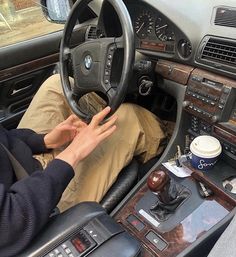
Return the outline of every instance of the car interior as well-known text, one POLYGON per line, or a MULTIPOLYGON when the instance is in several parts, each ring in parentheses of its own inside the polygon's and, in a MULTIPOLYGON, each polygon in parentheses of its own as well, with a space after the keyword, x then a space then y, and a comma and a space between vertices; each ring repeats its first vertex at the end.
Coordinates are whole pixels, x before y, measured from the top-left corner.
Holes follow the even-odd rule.
POLYGON ((208 256, 212 248, 217 248, 217 241, 222 235, 234 216, 236 203, 236 33, 236 0, 202 0, 194 1, 182 0, 178 1, 152 0, 41 0, 42 11, 46 19, 53 23, 66 23, 63 30, 0 48, 0 77, 0 123, 7 129, 15 128, 29 105, 34 95, 46 79, 53 74, 60 73, 64 93, 73 112, 84 119, 91 120, 89 114, 78 106, 78 100, 87 93, 95 92, 105 100, 114 113, 122 102, 130 102, 144 107, 152 112, 165 124, 167 137, 163 153, 142 165, 134 158, 130 164, 123 168, 115 182, 100 202, 82 202, 63 213, 55 214, 32 242, 19 256, 42 257, 64 256, 115 257, 175 257, 208 256), (190 160, 190 146, 192 141, 200 135, 209 135, 219 140, 223 152, 212 168, 206 171, 192 167, 190 160), (76 85, 71 86, 69 76, 73 76, 76 85))

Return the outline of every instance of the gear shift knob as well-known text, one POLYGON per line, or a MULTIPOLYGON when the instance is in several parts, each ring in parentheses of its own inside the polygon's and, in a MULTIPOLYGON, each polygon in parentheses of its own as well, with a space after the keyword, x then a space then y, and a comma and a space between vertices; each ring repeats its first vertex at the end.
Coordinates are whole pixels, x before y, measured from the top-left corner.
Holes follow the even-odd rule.
POLYGON ((169 190, 170 182, 170 178, 166 172, 162 170, 154 170, 149 176, 147 180, 147 185, 150 190, 155 194, 156 194, 159 199, 164 203, 169 203, 170 201, 169 190))

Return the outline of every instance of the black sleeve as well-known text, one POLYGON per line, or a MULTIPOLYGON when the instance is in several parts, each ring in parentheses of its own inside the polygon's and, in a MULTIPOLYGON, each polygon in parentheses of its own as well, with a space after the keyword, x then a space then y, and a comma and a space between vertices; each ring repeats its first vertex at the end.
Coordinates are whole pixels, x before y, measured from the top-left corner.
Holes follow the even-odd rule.
POLYGON ((16 254, 23 250, 37 233, 47 222, 50 214, 59 201, 64 190, 74 175, 73 169, 70 165, 63 161, 55 159, 47 167, 44 172, 40 171, 36 171, 32 175, 13 184, 7 192, 3 184, 0 184, 0 244, 0 256, 17 256, 16 254))
POLYGON ((45 134, 38 134, 32 130, 30 129, 13 129, 7 132, 10 136, 18 137, 16 138, 18 138, 25 142, 28 145, 31 150, 33 154, 43 153, 48 151, 50 149, 47 149, 44 142, 44 138, 45 134))

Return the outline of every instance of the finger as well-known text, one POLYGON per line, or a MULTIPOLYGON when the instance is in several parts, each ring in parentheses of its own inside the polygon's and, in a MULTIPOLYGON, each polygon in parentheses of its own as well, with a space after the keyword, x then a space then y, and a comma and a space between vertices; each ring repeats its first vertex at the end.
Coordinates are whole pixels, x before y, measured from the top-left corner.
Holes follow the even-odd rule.
POLYGON ((102 141, 111 135, 116 129, 116 125, 114 125, 112 126, 104 132, 98 136, 99 143, 100 142, 102 141))
POLYGON ((93 117, 90 123, 91 126, 94 127, 95 127, 101 123, 111 110, 112 109, 108 106, 105 108, 100 112, 93 117))
POLYGON ((77 122, 73 122, 72 125, 73 126, 77 127, 78 128, 85 127, 86 125, 86 123, 79 121, 75 121, 77 122))
POLYGON ((72 114, 64 121, 67 123, 74 123, 80 121, 79 117, 74 114, 72 114))
POLYGON ((60 127, 60 131, 63 132, 70 132, 77 133, 77 127, 72 125, 66 124, 64 124, 64 125, 60 127))
POLYGON ((98 130, 99 134, 104 132, 109 128, 114 125, 114 124, 116 121, 118 117, 115 115, 111 117, 107 122, 100 126, 99 126, 98 130))
POLYGON ((68 118, 59 124, 57 125, 62 126, 70 124, 73 124, 73 118, 74 117, 70 116, 68 118))

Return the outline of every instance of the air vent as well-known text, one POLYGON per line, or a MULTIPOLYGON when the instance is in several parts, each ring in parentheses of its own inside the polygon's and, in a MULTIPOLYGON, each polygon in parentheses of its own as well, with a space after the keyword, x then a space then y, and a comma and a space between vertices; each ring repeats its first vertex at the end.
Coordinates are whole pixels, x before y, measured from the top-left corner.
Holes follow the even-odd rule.
POLYGON ((200 58, 201 60, 205 60, 210 61, 217 63, 221 63, 226 64, 230 66, 236 66, 236 41, 223 39, 215 38, 210 37, 207 42, 203 48, 200 58))
POLYGON ((95 26, 91 26, 89 27, 88 27, 86 35, 86 39, 89 40, 98 38, 97 37, 97 27, 95 26))
POLYGON ((232 27, 236 28, 236 9, 223 7, 219 7, 221 8, 217 8, 216 13, 214 24, 217 25, 221 26, 232 27))

